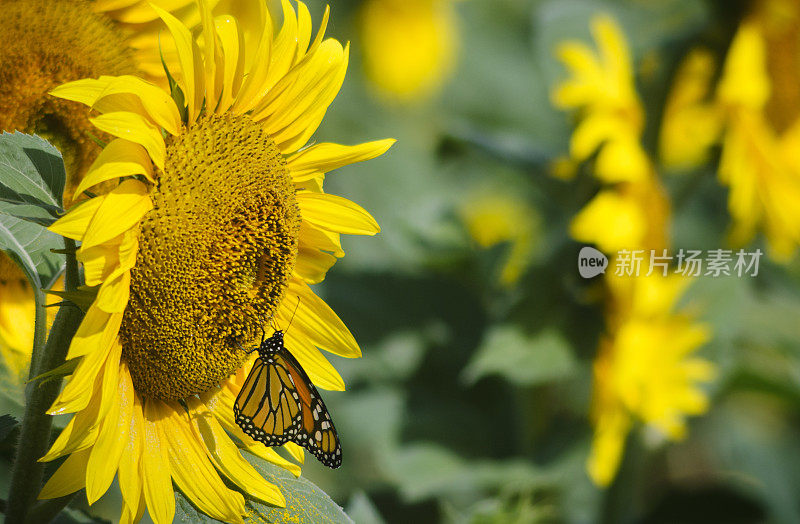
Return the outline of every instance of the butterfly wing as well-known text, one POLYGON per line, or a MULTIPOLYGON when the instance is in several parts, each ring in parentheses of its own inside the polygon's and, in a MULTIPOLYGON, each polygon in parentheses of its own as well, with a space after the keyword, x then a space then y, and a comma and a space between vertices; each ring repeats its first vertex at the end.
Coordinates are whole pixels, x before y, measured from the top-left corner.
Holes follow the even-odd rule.
POLYGON ((301 409, 298 395, 288 368, 281 364, 282 359, 277 360, 273 358, 266 360, 258 356, 234 404, 234 413, 236 422, 248 436, 269 446, 278 446, 295 439, 302 420, 301 409))
POLYGON ((257 358, 234 404, 235 420, 247 435, 269 446, 277 446, 293 441, 309 450, 315 457, 328 467, 337 468, 341 465, 341 448, 338 436, 328 411, 320 395, 296 359, 281 344, 265 357, 257 358))
POLYGON ((285 365, 295 385, 300 404, 301 414, 301 421, 296 435, 291 439, 307 449, 321 462, 328 467, 337 468, 341 465, 342 458, 339 438, 327 408, 318 392, 305 372, 297 361, 284 347, 276 353, 276 359, 285 365))

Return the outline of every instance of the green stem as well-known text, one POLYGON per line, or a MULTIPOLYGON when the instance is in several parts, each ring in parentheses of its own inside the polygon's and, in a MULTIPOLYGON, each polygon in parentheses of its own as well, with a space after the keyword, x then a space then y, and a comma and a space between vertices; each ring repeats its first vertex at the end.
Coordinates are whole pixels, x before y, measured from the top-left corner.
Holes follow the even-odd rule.
POLYGON ((45 293, 39 288, 34 289, 35 305, 35 317, 33 346, 29 368, 29 380, 34 378, 39 367, 39 362, 43 348, 45 344, 47 335, 47 311, 45 307, 46 300, 45 293))
MULTIPOLYGON (((41 488, 45 464, 37 462, 46 452, 50 442, 52 419, 45 411, 52 405, 60 390, 61 378, 41 383, 37 381, 29 382, 26 391, 26 407, 13 467, 5 523, 19 523, 24 522, 41 488)), ((83 313, 78 307, 66 305, 60 307, 43 350, 31 364, 31 368, 33 377, 54 369, 64 362, 71 341, 83 317, 83 313)), ((65 291, 76 291, 79 282, 78 268, 74 253, 75 247, 74 241, 65 238, 65 248, 73 253, 66 255, 65 291)), ((40 321, 39 314, 35 320, 40 321)))

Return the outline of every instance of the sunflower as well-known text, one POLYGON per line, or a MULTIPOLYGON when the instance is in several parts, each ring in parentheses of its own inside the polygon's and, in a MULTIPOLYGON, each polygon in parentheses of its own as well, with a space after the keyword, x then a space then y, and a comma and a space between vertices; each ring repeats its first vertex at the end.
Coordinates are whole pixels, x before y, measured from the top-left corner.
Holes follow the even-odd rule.
POLYGON ((590 476, 597 485, 608 486, 619 468, 627 436, 637 423, 641 423, 665 440, 679 440, 686 435, 686 416, 703 414, 708 408, 708 399, 701 387, 715 376, 715 366, 694 354, 710 337, 709 328, 674 307, 692 280, 679 275, 662 276, 657 271, 648 276, 619 277, 608 271, 606 278, 609 294, 609 302, 606 318, 606 333, 593 366, 594 376, 591 416, 594 427, 594 436, 587 467, 590 476))
POLYGON ((647 249, 662 248, 667 244, 670 204, 652 161, 641 143, 645 120, 645 113, 636 90, 632 58, 622 30, 610 15, 598 14, 591 19, 591 28, 597 50, 579 41, 566 41, 557 46, 557 55, 570 72, 570 76, 553 88, 552 101, 557 107, 575 111, 578 122, 570 143, 570 160, 575 163, 584 162, 597 152, 593 168, 596 178, 607 185, 576 215, 570 226, 570 235, 578 241, 594 244, 609 254, 622 249, 647 249))
MULTIPOLYGON (((158 32, 164 27, 149 2, 138 0, 0 0, 0 98, 0 131, 18 131, 41 136, 57 146, 64 159, 67 178, 64 195, 68 200, 100 151, 95 139, 108 140, 112 137, 92 126, 80 104, 50 96, 48 92, 57 86, 69 81, 106 75, 145 74, 149 79, 166 81, 158 46, 158 32)), ((23 274, 5 254, 0 253, 0 351, 13 375, 21 375, 27 370, 33 341, 34 295, 23 274)), ((161 0, 152 3, 169 8, 176 16, 195 26, 199 23, 199 13, 192 1, 168 2, 161 0)), ((164 40, 163 56, 168 64, 175 63, 174 47, 164 40)), ((253 2, 237 2, 245 12, 252 9, 253 2)))
POLYGON ((800 97, 796 88, 800 75, 800 29, 800 4, 792 0, 753 1, 751 11, 740 24, 731 42, 719 75, 716 62, 709 52, 697 48, 687 56, 675 79, 665 110, 660 140, 662 158, 669 167, 690 168, 698 166, 710 157, 710 146, 721 144, 718 172, 720 181, 729 188, 728 208, 732 221, 729 234, 731 245, 740 246, 750 242, 762 230, 768 243, 770 256, 777 261, 786 262, 792 257, 800 241, 800 154, 800 97), (714 90, 710 80, 718 76, 719 80, 714 90))
MULTIPOLYGON (((263 480, 243 458, 227 431, 248 451, 299 474, 299 466, 246 436, 233 421, 233 402, 253 361, 247 350, 262 336, 265 323, 286 326, 295 315, 285 343, 319 388, 343 390, 343 380, 319 349, 346 357, 360 357, 360 347, 342 321, 308 286, 320 282, 342 252, 341 233, 372 235, 380 230, 367 211, 346 199, 322 192, 326 171, 383 154, 395 141, 385 140, 350 146, 327 143, 307 145, 341 86, 348 61, 348 48, 324 36, 329 9, 313 41, 309 10, 300 2, 297 10, 283 0, 283 26, 274 36, 269 12, 260 10, 258 38, 246 39, 237 19, 230 15, 213 16, 208 5, 200 1, 201 27, 195 37, 184 22, 156 7, 172 38, 180 67, 169 73, 176 83, 169 92, 131 75, 73 81, 53 90, 54 97, 84 103, 97 113, 90 121, 98 129, 116 137, 105 146, 76 192, 110 182, 114 187, 73 207, 50 230, 81 242, 76 258, 83 264, 86 283, 97 295, 72 341, 67 359, 79 359, 76 369, 48 412, 75 414, 42 461, 68 456, 44 487, 39 498, 59 497, 85 487, 89 504, 99 499, 117 474, 123 497, 122 522, 138 520, 146 507, 155 522, 171 522, 174 514, 173 482, 200 510, 219 520, 240 521, 245 508, 243 495, 226 487, 219 473, 254 497, 279 506, 284 500, 279 489, 263 480)), ((301 448, 290 443, 287 452, 302 462, 301 448)))

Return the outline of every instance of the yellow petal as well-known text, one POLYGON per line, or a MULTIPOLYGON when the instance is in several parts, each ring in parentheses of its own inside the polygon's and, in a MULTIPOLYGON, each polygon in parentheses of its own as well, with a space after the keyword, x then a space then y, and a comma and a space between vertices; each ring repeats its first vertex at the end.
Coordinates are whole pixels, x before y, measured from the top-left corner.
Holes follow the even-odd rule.
POLYGON ((202 399, 226 431, 240 441, 246 450, 256 456, 285 469, 295 475, 299 477, 301 473, 301 469, 298 465, 287 460, 270 448, 246 435, 234 420, 233 413, 233 404, 236 396, 224 389, 213 394, 200 395, 202 399))
POLYGON ((79 249, 76 254, 77 260, 83 264, 84 272, 84 277, 86 285, 92 287, 100 285, 119 265, 119 242, 124 238, 124 234, 117 237, 104 244, 83 249, 79 249))
POLYGON ((313 284, 321 282, 324 279, 327 272, 334 264, 338 260, 334 256, 319 250, 316 250, 300 247, 294 271, 296 275, 308 284, 313 284))
POLYGON ((109 313, 123 313, 128 303, 130 292, 131 273, 129 268, 118 268, 108 277, 101 287, 95 303, 99 309, 109 313))
POLYGON ((87 408, 76 413, 55 441, 46 455, 39 459, 40 462, 48 462, 65 455, 89 448, 96 442, 99 430, 99 422, 98 415, 100 408, 100 393, 98 389, 87 408))
POLYGON ((135 266, 136 259, 138 254, 139 241, 138 240, 138 229, 134 228, 134 229, 129 230, 123 235, 123 239, 119 246, 119 250, 120 268, 131 269, 135 266))
POLYGON ((186 400, 193 414, 192 422, 198 435, 200 435, 217 469, 250 495, 270 504, 285 507, 285 500, 278 487, 266 481, 241 455, 237 448, 214 417, 197 398, 191 398, 186 400))
POLYGON ((309 341, 319 348, 347 358, 361 357, 361 352, 355 340, 350 332, 333 310, 304 283, 295 279, 290 279, 279 313, 279 318, 288 322, 294 313, 293 326, 307 337, 309 341), (293 297, 299 297, 299 304, 294 314, 296 302, 293 297))
POLYGON ((89 309, 71 342, 67 357, 68 360, 99 351, 107 351, 119 331, 122 315, 118 314, 112 315, 102 311, 93 304, 89 309))
POLYGON ((142 449, 146 451, 141 454, 141 472, 144 496, 150 516, 156 524, 172 524, 175 512, 175 502, 171 476, 170 461, 166 441, 160 425, 162 419, 157 405, 161 401, 146 399, 143 406, 143 422, 144 432, 140 435, 142 439, 142 449))
POLYGON ((147 115, 152 122, 165 129, 171 134, 177 134, 180 126, 180 115, 171 97, 162 89, 138 77, 130 75, 121 76, 103 76, 95 80, 83 80, 71 83, 76 85, 66 89, 57 88, 53 93, 62 97, 75 100, 79 96, 79 101, 88 105, 102 113, 133 110, 142 116, 147 115), (88 83, 95 83, 91 87, 88 83))
MULTIPOLYGON (((204 90, 203 76, 199 74, 203 67, 199 50, 189 30, 183 23, 168 12, 156 6, 152 5, 166 25, 174 40, 182 73, 176 80, 181 88, 188 106, 188 117, 189 123, 193 123, 196 119, 202 106, 204 90)), ((163 164, 157 164, 163 170, 163 164)))
POLYGON ((631 62, 630 53, 621 30, 614 20, 609 16, 601 15, 593 18, 591 22, 591 29, 604 63, 610 69, 615 72, 615 76, 620 80, 620 84, 630 84, 632 79, 631 62))
POLYGON ((303 448, 297 444, 293 442, 287 442, 283 447, 291 456, 301 464, 303 464, 305 456, 303 448))
POLYGON ((293 8, 288 0, 281 0, 283 15, 283 24, 279 33, 273 43, 269 69, 263 83, 265 88, 268 89, 275 85, 279 80, 285 76, 293 64, 297 45, 297 18, 293 8))
MULTIPOLYGON (((140 469, 140 460, 142 445, 142 437, 144 430, 142 409, 140 401, 134 393, 131 408, 128 434, 129 436, 119 462, 118 473, 118 479, 123 498, 129 507, 134 511, 142 500, 142 481, 140 469)), ((126 365, 123 361, 120 365, 120 375, 126 375, 125 380, 130 380, 130 375, 126 365)))
POLYGON ((202 442, 192 430, 182 407, 176 403, 159 403, 160 423, 168 437, 167 441, 172 477, 183 493, 203 512, 216 519, 228 522, 242 522, 241 515, 244 511, 244 500, 241 494, 229 490, 221 480, 207 456, 202 442))
POLYGON ((137 224, 146 213, 152 209, 153 205, 149 195, 147 186, 138 180, 127 179, 109 193, 93 217, 84 236, 82 246, 89 247, 101 244, 123 233, 137 224))
POLYGON ((216 108, 218 100, 219 93, 217 79, 217 60, 220 55, 219 45, 214 25, 214 21, 208 1, 204 0, 198 0, 198 6, 201 17, 202 29, 202 35, 204 42, 202 49, 202 59, 205 78, 204 82, 205 86, 205 100, 206 106, 212 110, 216 108))
POLYGON ((142 116, 138 114, 129 112, 112 112, 100 115, 90 120, 95 127, 112 135, 142 145, 147 151, 153 163, 163 171, 166 153, 166 146, 159 130, 142 116))
POLYGON ((298 18, 297 43, 294 63, 299 62, 305 54, 311 39, 312 29, 312 21, 310 13, 306 5, 302 2, 298 1, 298 18))
POLYGON ((99 79, 88 78, 65 83, 51 90, 49 94, 55 97, 77 102, 91 107, 110 82, 113 77, 109 76, 104 76, 99 79))
MULTIPOLYGON (((326 5, 320 25, 316 36, 314 42, 312 42, 308 50, 308 54, 314 53, 318 48, 323 40, 327 27, 329 21, 330 13, 330 5, 326 5)), ((298 63, 302 57, 298 56, 297 59, 298 63)))
MULTIPOLYGON (((306 108, 305 112, 299 113, 295 110, 285 112, 283 121, 292 120, 279 131, 275 132, 273 137, 280 150, 286 154, 293 152, 305 145, 316 131, 325 115, 328 108, 338 94, 344 81, 349 61, 350 46, 348 42, 343 51, 341 58, 335 66, 330 69, 326 79, 320 82, 320 87, 303 95, 296 103, 306 108)), ((320 50, 325 46, 326 42, 322 43, 320 50)))
POLYGON ((234 113, 241 114, 255 107, 271 86, 265 83, 270 69, 272 45, 272 23, 267 10, 263 9, 258 12, 262 18, 262 24, 263 30, 252 63, 246 53, 245 58, 248 62, 247 67, 249 68, 245 77, 241 88, 232 107, 234 113))
POLYGON ((345 391, 345 385, 344 381, 338 372, 328 361, 317 348, 310 344, 301 331, 290 330, 285 334, 286 340, 286 346, 292 354, 298 361, 309 377, 315 385, 323 389, 337 391, 345 391))
POLYGON ((383 140, 365 143, 353 146, 347 146, 330 143, 324 143, 312 146, 287 158, 287 167, 290 171, 294 182, 296 183, 318 175, 318 173, 325 173, 343 166, 358 162, 369 160, 383 154, 397 141, 393 139, 383 140))
POLYGON ((76 492, 84 487, 85 473, 89 456, 89 450, 84 450, 69 455, 62 465, 58 469, 49 479, 38 496, 39 499, 49 499, 61 497, 76 492))
POLYGON ((308 61, 298 66, 278 83, 265 99, 264 104, 259 106, 254 112, 253 119, 258 122, 263 120, 262 125, 272 135, 278 144, 295 136, 308 127, 309 115, 315 111, 329 106, 341 87, 347 63, 346 52, 338 41, 330 39, 325 41, 308 61))
POLYGON ((221 70, 217 73, 222 75, 222 93, 216 109, 217 114, 222 114, 228 111, 233 103, 242 84, 245 60, 240 51, 245 49, 244 37, 239 29, 236 19, 230 16, 220 16, 215 19, 215 26, 222 50, 223 63, 221 70))
POLYGON ((652 170, 648 155, 634 138, 630 136, 621 136, 607 142, 601 149, 595 164, 595 173, 598 179, 607 183, 630 182, 638 182, 646 180, 651 174, 652 170))
POLYGON ((129 375, 125 373, 116 373, 119 378, 117 386, 117 394, 111 407, 103 420, 102 427, 96 443, 91 451, 86 474, 86 490, 88 502, 91 505, 103 495, 110 486, 116 474, 124 449, 128 445, 134 399, 133 386, 129 375))
POLYGON ((635 249, 643 245, 643 241, 646 231, 647 217, 639 203, 619 194, 613 190, 602 190, 574 217, 570 225, 570 235, 578 241, 596 244, 601 251, 608 253, 613 253, 621 249, 635 249))
POLYGON ((312 249, 318 249, 332 253, 334 257, 341 258, 346 254, 342 250, 339 233, 329 231, 319 228, 307 221, 301 222, 299 244, 301 248, 312 249))
POLYGON ((64 388, 47 412, 52 415, 79 411, 86 408, 92 398, 95 387, 95 383, 112 350, 113 345, 120 346, 116 340, 107 350, 98 349, 83 357, 64 388))
POLYGON ((102 371, 101 381, 100 385, 101 389, 101 402, 100 411, 98 416, 101 418, 105 417, 112 407, 118 403, 119 375, 119 364, 121 360, 122 346, 118 338, 113 343, 102 371))
POLYGON ((95 185, 111 179, 143 174, 150 182, 154 182, 152 167, 152 162, 146 151, 141 145, 122 139, 113 139, 102 151, 76 189, 74 198, 78 198, 85 190, 95 185))
POLYGON ((380 228, 372 216, 360 206, 348 200, 338 196, 321 193, 302 192, 297 194, 297 200, 303 220, 307 220, 318 227, 341 233, 348 234, 373 235, 379 232, 380 228))
POLYGON ((627 435, 630 430, 630 419, 619 408, 610 412, 600 419, 596 426, 591 452, 587 462, 587 468, 590 476, 595 483, 600 486, 608 486, 615 476, 621 460, 622 452, 627 435))
POLYGON ((600 113, 586 117, 575 130, 571 138, 570 145, 570 153, 573 159, 577 161, 583 161, 593 154, 602 143, 611 138, 631 133, 629 127, 614 116, 600 113))
POLYGON ((107 196, 103 195, 83 202, 71 208, 68 213, 51 225, 48 229, 53 232, 62 236, 76 240, 82 241, 89 224, 107 196))

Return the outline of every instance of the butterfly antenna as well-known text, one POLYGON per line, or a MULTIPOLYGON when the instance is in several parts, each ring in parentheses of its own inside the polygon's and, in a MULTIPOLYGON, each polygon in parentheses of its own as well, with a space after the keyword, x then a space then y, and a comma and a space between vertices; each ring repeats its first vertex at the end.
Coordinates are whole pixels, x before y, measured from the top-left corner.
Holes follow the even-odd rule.
POLYGON ((286 329, 287 332, 288 330, 291 325, 296 314, 298 307, 299 309, 300 298, 298 295, 298 300, 294 311, 289 323, 289 324, 286 329))

